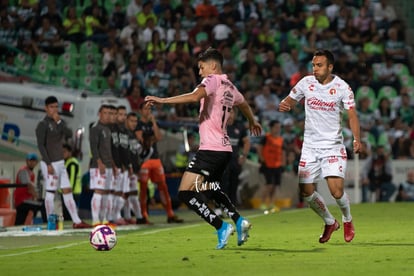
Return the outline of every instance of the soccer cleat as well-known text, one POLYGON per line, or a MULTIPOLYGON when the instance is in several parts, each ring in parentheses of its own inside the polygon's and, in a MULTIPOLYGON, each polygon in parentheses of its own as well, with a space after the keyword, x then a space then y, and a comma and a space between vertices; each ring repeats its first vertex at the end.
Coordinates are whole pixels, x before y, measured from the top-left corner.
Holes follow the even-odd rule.
POLYGON ((117 219, 114 223, 117 225, 128 225, 128 223, 125 219, 121 218, 117 219))
POLYGON ((334 223, 335 224, 329 225, 325 225, 325 228, 323 234, 320 236, 319 241, 321 243, 323 243, 328 242, 333 232, 339 229, 340 227, 340 226, 336 219, 334 223))
POLYGON ((229 223, 223 221, 222 227, 217 231, 218 239, 218 243, 216 247, 216 249, 223 249, 227 244, 229 238, 234 232, 234 227, 229 223))
POLYGON ((355 235, 355 230, 352 221, 348 222, 345 222, 343 223, 344 227, 344 240, 347 242, 351 242, 353 239, 355 235))
POLYGON ((248 240, 249 235, 248 231, 250 230, 252 225, 251 224, 249 221, 242 217, 239 217, 236 224, 237 234, 238 239, 237 242, 238 246, 240 246, 248 240))
POLYGON ((174 215, 175 216, 169 217, 167 219, 167 223, 183 223, 184 221, 184 220, 174 215))
POLYGON ((79 229, 92 228, 92 225, 89 224, 82 221, 81 222, 76 224, 77 223, 73 223, 73 229, 79 229))
POLYGON ((141 225, 153 225, 153 223, 149 221, 148 220, 147 218, 143 217, 144 218, 140 218, 136 220, 136 224, 141 225))

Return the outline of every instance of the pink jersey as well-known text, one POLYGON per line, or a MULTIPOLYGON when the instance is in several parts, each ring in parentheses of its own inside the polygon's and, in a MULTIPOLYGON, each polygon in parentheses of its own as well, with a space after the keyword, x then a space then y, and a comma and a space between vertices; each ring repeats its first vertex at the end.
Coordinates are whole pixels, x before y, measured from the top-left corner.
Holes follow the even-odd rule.
POLYGON ((244 100, 243 96, 225 74, 215 74, 203 79, 200 86, 204 86, 208 97, 200 100, 200 114, 199 118, 200 122, 199 130, 200 138, 200 143, 199 150, 225 151, 232 151, 231 143, 227 134, 227 123, 232 106, 241 104, 244 100))
POLYGON ((339 145, 343 143, 342 126, 342 114, 344 109, 347 110, 355 108, 354 95, 352 90, 348 84, 338 76, 335 76, 332 81, 324 85, 319 83, 314 76, 306 76, 300 80, 290 92, 289 96, 297 101, 305 98, 304 104, 306 116, 305 120, 304 141, 303 147, 318 148, 328 148, 335 145, 339 145))

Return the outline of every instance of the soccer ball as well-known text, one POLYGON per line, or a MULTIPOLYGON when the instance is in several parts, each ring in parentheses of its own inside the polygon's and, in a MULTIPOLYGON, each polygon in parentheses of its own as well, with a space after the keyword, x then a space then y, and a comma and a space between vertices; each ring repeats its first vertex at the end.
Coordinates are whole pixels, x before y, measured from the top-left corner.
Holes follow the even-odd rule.
POLYGON ((117 241, 116 234, 114 230, 110 227, 106 225, 97 225, 90 233, 90 243, 92 247, 99 251, 108 251, 110 250, 116 245, 117 241))

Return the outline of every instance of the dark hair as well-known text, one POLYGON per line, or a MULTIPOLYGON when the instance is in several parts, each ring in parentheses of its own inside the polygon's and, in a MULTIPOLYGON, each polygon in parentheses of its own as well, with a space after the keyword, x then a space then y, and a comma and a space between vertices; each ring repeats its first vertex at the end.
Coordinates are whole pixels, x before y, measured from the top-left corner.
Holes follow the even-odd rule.
POLYGON ((56 97, 54 96, 50 96, 45 99, 45 104, 46 106, 52 104, 57 103, 58 101, 56 97))
POLYGON ((328 65, 331 64, 333 65, 335 61, 334 59, 334 55, 329 50, 323 49, 318 49, 314 52, 314 56, 325 56, 327 58, 328 64, 328 65))
POLYGON ((70 152, 72 152, 72 148, 71 145, 70 145, 66 143, 64 145, 63 143, 63 148, 70 152))
POLYGON ((134 112, 129 112, 127 115, 127 119, 131 117, 137 117, 137 114, 134 112))
POLYGON ((99 109, 99 113, 100 112, 104 109, 110 109, 110 106, 107 104, 102 104, 99 109))
POLYGON ((274 125, 279 124, 280 124, 280 121, 277 120, 273 120, 269 122, 269 128, 272 128, 274 125))
POLYGON ((122 105, 121 105, 117 107, 117 110, 126 110, 126 106, 122 105))
POLYGON ((216 49, 211 47, 210 47, 203 52, 198 55, 198 61, 200 61, 205 62, 209 60, 213 60, 219 63, 221 67, 223 64, 223 57, 221 53, 216 49))
POLYGON ((117 109, 114 105, 110 104, 109 106, 108 104, 108 108, 111 110, 117 110, 117 109))

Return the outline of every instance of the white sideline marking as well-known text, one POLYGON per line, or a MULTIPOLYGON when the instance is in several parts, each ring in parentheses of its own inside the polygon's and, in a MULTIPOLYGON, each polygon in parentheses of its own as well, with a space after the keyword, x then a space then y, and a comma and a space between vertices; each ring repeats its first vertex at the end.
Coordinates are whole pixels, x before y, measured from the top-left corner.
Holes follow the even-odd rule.
MULTIPOLYGON (((90 242, 88 241, 83 241, 79 242, 63 245, 50 247, 42 249, 32 250, 15 253, 0 255, 0 258, 20 256, 29 254, 43 252, 51 250, 59 249, 63 249, 83 244, 90 242)), ((198 227, 206 224, 202 222, 195 224, 187 225, 171 227, 167 227, 158 229, 150 230, 134 234, 139 236, 155 234, 160 232, 169 231, 173 229, 185 229, 198 227)), ((22 232, 26 234, 20 236, 28 236, 31 234, 34 236, 40 232, 22 232)), ((264 214, 257 214, 255 215, 251 215, 246 218, 253 218, 257 217, 264 216, 264 214)), ((64 232, 62 231, 52 231, 48 234, 54 236, 58 235, 58 232, 64 232)), ((76 232, 85 232, 90 230, 81 229, 83 230, 77 231, 76 232)), ((290 210, 289 212, 301 211, 299 210, 290 210)), ((66 234, 70 231, 74 232, 73 230, 66 230, 66 234)), ((129 228, 122 228, 125 230, 132 230, 129 228)), ((3 237, 6 235, 0 235, 0 237, 3 236, 3 237)), ((141 229, 139 228, 133 228, 136 229, 141 229)), ((34 245, 30 247, 35 247, 34 245)), ((8 232, 4 232, 3 234, 8 232)))

